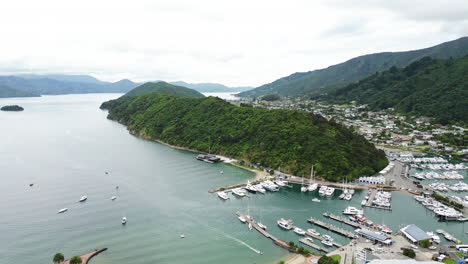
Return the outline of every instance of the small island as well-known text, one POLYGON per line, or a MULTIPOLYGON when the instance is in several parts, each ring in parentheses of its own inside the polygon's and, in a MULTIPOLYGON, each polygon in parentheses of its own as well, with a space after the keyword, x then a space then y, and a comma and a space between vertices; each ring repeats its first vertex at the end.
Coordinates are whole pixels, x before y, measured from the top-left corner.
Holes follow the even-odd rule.
POLYGON ((0 108, 0 110, 5 111, 23 111, 24 109, 23 107, 16 105, 7 105, 9 106, 4 106, 0 108))

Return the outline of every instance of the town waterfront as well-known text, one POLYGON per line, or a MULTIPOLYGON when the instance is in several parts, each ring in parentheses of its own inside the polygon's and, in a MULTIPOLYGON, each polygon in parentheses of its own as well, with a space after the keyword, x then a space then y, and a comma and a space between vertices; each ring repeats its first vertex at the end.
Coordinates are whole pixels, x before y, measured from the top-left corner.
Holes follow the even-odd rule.
MULTIPOLYGON (((310 202, 318 193, 301 193, 297 188, 283 188, 279 193, 255 194, 240 199, 233 197, 227 201, 221 201, 216 195, 206 192, 212 188, 242 182, 252 177, 252 173, 229 165, 204 163, 195 159, 196 154, 140 139, 130 135, 124 126, 106 119, 107 112, 98 109, 101 103, 121 94, 88 94, 80 95, 46 96, 34 98, 20 98, 0 99, 0 105, 17 104, 25 108, 24 112, 0 112, 0 169, 3 181, 0 187, 1 210, 0 227, 2 235, 0 242, 0 263, 50 263, 54 253, 61 252, 66 256, 79 255, 105 246, 110 249, 92 260, 92 264, 123 263, 272 263, 287 255, 286 251, 274 245, 255 231, 251 231, 235 217, 235 211, 248 212, 268 226, 268 231, 282 240, 298 242, 299 235, 278 229, 275 220, 279 218, 290 218, 301 228, 314 228, 323 234, 328 232, 305 222, 311 216, 349 230, 353 229, 322 217, 322 213, 327 212, 338 214, 348 205, 359 207, 366 191, 358 191, 351 202, 338 201, 339 190, 332 198, 322 198, 320 203, 310 202), (129 223, 122 227, 120 220, 125 214, 129 223), (85 194, 89 197, 85 203, 79 203, 78 199, 85 194), (260 256, 245 245, 263 251, 260 256), (57 214, 58 209, 69 208, 67 213, 57 214), (109 199, 112 195, 118 196, 114 202, 109 199)), ((438 222, 434 215, 419 204, 409 194, 394 192, 392 201, 393 212, 365 208, 365 215, 376 223, 383 223, 395 230, 404 225, 413 223, 427 231, 442 228, 461 240, 466 240, 466 223, 438 222)), ((329 232, 336 241, 344 244, 349 240, 329 232)))

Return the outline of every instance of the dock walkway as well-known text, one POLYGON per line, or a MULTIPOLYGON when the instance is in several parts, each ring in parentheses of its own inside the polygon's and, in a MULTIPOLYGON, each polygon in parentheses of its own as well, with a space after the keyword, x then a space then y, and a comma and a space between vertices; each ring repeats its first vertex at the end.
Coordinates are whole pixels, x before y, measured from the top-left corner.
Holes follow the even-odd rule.
MULTIPOLYGON (((80 256, 83 264, 88 264, 91 259, 95 256, 102 252, 106 251, 107 249, 108 248, 104 248, 102 249, 93 251, 80 256)), ((70 262, 70 260, 65 260, 67 261, 62 262, 62 264, 69 264, 70 262)))
POLYGON ((319 220, 313 218, 309 218, 307 221, 311 223, 316 225, 334 232, 349 238, 354 238, 355 234, 351 232, 337 227, 319 220))
POLYGON ((360 224, 349 220, 343 217, 339 216, 329 213, 323 213, 323 217, 324 216, 331 219, 344 223, 351 226, 355 228, 360 228, 361 226, 360 224))
POLYGON ((331 251, 327 250, 329 249, 323 248, 313 243, 305 238, 301 238, 303 239, 298 240, 302 243, 319 251, 326 252, 324 253, 328 253, 331 251))

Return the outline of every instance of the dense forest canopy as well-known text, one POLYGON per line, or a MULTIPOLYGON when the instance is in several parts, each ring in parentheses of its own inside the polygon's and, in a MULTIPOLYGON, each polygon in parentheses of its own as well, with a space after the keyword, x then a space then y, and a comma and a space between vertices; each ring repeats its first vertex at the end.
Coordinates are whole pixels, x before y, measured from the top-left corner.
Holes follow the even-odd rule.
POLYGON ((329 93, 351 82, 357 81, 377 72, 386 70, 394 66, 399 67, 403 67, 424 57, 428 57, 443 59, 462 57, 468 54, 468 37, 464 37, 459 39, 447 42, 428 48, 416 50, 400 52, 385 52, 365 55, 353 58, 345 62, 322 69, 306 72, 299 72, 279 79, 271 83, 263 85, 254 89, 240 93, 239 96, 246 97, 256 97, 268 94, 276 93, 282 96, 300 97, 301 96, 316 96, 322 94, 329 93))
POLYGON ((403 68, 392 67, 387 71, 376 73, 369 77, 340 89, 321 99, 336 103, 343 103, 353 101, 368 105, 373 108, 382 109, 393 107, 400 112, 433 117, 443 124, 461 122, 468 123, 468 55, 457 59, 433 59, 426 57, 403 68))
POLYGON ((220 154, 255 163, 301 176, 309 176, 312 164, 319 176, 331 181, 340 181, 345 178, 349 180, 359 176, 373 174, 386 166, 387 160, 383 152, 378 150, 363 137, 354 133, 340 124, 328 121, 322 117, 310 113, 288 110, 272 110, 234 106, 218 98, 211 97, 199 98, 180 97, 159 93, 151 93, 140 96, 126 96, 103 103, 101 109, 109 109, 108 118, 125 124, 132 133, 148 139, 160 140, 173 145, 187 147, 195 150, 220 154))
POLYGON ((171 94, 179 96, 188 97, 204 97, 204 95, 197 91, 185 87, 174 85, 164 82, 160 81, 155 83, 151 82, 146 83, 139 86, 126 93, 125 96, 136 96, 145 94, 150 93, 164 93, 171 94))

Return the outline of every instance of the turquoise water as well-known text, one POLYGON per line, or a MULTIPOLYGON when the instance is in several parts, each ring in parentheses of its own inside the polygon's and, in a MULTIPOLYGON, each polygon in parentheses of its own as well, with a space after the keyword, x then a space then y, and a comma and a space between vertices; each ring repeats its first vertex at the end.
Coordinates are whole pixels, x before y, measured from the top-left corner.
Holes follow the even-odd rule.
MULTIPOLYGON (((319 232, 328 233, 306 222, 308 217, 323 218, 321 214, 326 211, 338 213, 348 205, 359 206, 365 192, 358 192, 351 202, 337 200, 338 190, 334 198, 322 199, 321 203, 310 202, 317 194, 301 194, 297 186, 292 189, 286 188, 277 193, 260 194, 240 199, 232 197, 226 202, 207 192, 211 188, 248 180, 252 173, 223 164, 209 164, 195 160, 196 154, 171 148, 131 136, 124 126, 106 119, 106 112, 98 109, 101 102, 118 97, 118 93, 81 95, 49 96, 38 98, 0 99, 0 105, 19 104, 25 108, 25 112, 0 112, 0 170, 2 181, 0 188, 0 263, 49 263, 54 253, 61 252, 68 256, 83 254, 95 248, 109 247, 108 251, 94 258, 92 264, 123 263, 141 264, 155 263, 275 263, 278 259, 287 255, 286 251, 277 247, 257 232, 248 230, 235 216, 236 211, 247 212, 267 225, 271 233, 281 239, 298 243, 298 236, 292 232, 283 231, 276 226, 276 218, 292 218, 301 228, 316 228, 319 232), (264 255, 258 255, 242 243, 263 251, 264 255), (123 214, 130 220, 126 226, 119 224, 123 214), (78 199, 86 193, 88 201, 79 204, 78 199), (57 214, 58 210, 68 206, 69 212, 57 214), (109 199, 114 195, 119 196, 114 202, 109 199), (178 238, 185 233, 186 239, 178 238), (32 182, 36 184, 32 187, 27 186, 32 182)), ((364 211, 374 222, 383 222, 394 229, 403 224, 415 223, 426 230, 442 228, 464 240, 465 223, 438 223, 436 218, 408 195, 395 192, 392 212, 370 209, 364 211)), ((338 242, 345 243, 347 239, 331 233, 338 242)), ((339 223, 326 220, 339 226, 339 223)))

